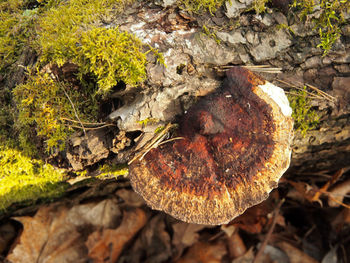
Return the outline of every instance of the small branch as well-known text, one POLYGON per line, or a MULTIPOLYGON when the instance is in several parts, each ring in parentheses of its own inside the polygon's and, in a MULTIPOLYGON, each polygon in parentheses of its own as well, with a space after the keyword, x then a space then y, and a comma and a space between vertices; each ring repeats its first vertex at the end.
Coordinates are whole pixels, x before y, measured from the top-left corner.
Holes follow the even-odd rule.
POLYGON ((248 69, 252 71, 258 72, 271 73, 276 73, 274 74, 282 73, 282 68, 277 68, 271 67, 268 65, 254 65, 250 66, 243 66, 243 67, 248 69))
MULTIPOLYGON (((81 122, 82 123, 86 125, 103 125, 107 124, 105 122, 99 123, 82 122, 81 122)), ((78 121, 74 120, 64 117, 59 118, 62 120, 63 120, 76 123, 81 123, 78 121)))
POLYGON ((313 96, 315 98, 320 99, 324 99, 333 103, 336 101, 336 98, 317 88, 316 87, 306 83, 305 85, 299 82, 296 83, 301 86, 305 86, 311 89, 316 92, 317 92, 317 94, 310 92, 302 88, 285 81, 279 79, 275 79, 279 82, 294 88, 305 92, 306 93, 313 96))
MULTIPOLYGON (((259 72, 269 73, 273 73, 277 74, 282 72, 282 68, 275 68, 271 67, 268 65, 253 65, 249 66, 241 66, 248 69, 252 71, 259 72)), ((222 65, 224 66, 219 66, 215 67, 217 70, 224 71, 233 67, 235 67, 232 65, 222 65)))
POLYGON ((176 137, 169 139, 165 141, 161 142, 157 145, 153 148, 155 148, 166 143, 177 140, 182 139, 184 139, 184 137, 176 137))
MULTIPOLYGON (((308 98, 319 99, 321 99, 319 100, 323 99, 323 98, 314 94, 307 92, 306 91, 307 95, 306 97, 308 98)), ((297 96, 297 97, 301 95, 299 94, 287 91, 284 92, 287 94, 289 94, 293 96, 297 96)))
MULTIPOLYGON (((88 130, 96 130, 111 126, 117 126, 113 124, 106 124, 104 125, 103 125, 99 127, 86 127, 83 129, 88 130)), ((83 128, 80 126, 70 125, 66 125, 65 123, 65 126, 70 127, 81 129, 83 128)))
POLYGON ((344 174, 344 170, 343 168, 339 170, 331 177, 332 178, 325 183, 315 194, 312 199, 312 201, 318 201, 321 195, 322 194, 326 193, 330 186, 331 186, 344 174))
POLYGON ((333 193, 325 192, 323 193, 327 194, 330 199, 334 202, 348 209, 350 209, 350 206, 340 201, 331 194, 333 193))
POLYGON ((314 86, 310 84, 306 83, 306 87, 307 86, 312 89, 319 93, 325 97, 327 97, 330 101, 335 102, 336 100, 336 98, 319 89, 314 86))
POLYGON ((168 123, 165 128, 150 141, 145 147, 128 162, 128 166, 129 165, 137 159, 142 160, 145 155, 152 149, 158 147, 158 146, 164 139, 167 135, 170 130, 176 125, 169 123, 168 123))
POLYGON ((277 205, 274 211, 274 214, 271 226, 268 232, 255 257, 253 261, 253 263, 257 263, 259 259, 263 253, 267 244, 268 244, 269 239, 270 239, 274 229, 277 222, 277 218, 279 214, 280 209, 284 201, 284 199, 282 199, 277 205))
MULTIPOLYGON (((276 79, 276 80, 293 88, 304 92, 308 95, 310 95, 307 97, 309 97, 322 100, 325 99, 324 97, 310 92, 304 89, 287 82, 286 82, 282 80, 276 79)), ((300 94, 293 93, 285 91, 285 92, 296 96, 300 96, 300 94)))
POLYGON ((63 86, 60 82, 60 81, 57 80, 57 82, 62 89, 65 95, 68 99, 73 109, 74 113, 78 120, 80 124, 82 129, 83 129, 84 134, 86 137, 86 131, 84 126, 80 119, 76 110, 74 104, 70 98, 68 94, 63 86))

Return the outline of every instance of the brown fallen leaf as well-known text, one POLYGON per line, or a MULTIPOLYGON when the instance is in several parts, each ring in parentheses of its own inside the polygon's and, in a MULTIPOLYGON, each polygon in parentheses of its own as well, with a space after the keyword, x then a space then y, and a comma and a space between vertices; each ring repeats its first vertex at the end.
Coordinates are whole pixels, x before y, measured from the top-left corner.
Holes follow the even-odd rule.
POLYGON ((43 262, 47 263, 51 263, 55 262, 59 263, 64 262, 87 262, 86 249, 82 238, 76 230, 74 225, 70 224, 66 221, 66 217, 68 209, 63 206, 43 206, 38 211, 34 217, 27 216, 14 218, 23 224, 23 231, 20 237, 19 242, 8 256, 7 259, 12 262, 21 263, 35 262, 39 263, 43 262))
POLYGON ((333 175, 317 192, 313 196, 311 201, 317 202, 321 202, 320 199, 321 195, 326 192, 327 192, 328 188, 334 184, 343 174, 344 173, 344 169, 340 169, 334 174, 333 175))
POLYGON ((239 257, 246 253, 246 247, 237 230, 232 236, 228 238, 228 245, 230 257, 232 259, 239 257))
POLYGON ((328 205, 332 207, 338 207, 341 205, 346 206, 344 207, 350 208, 350 206, 348 206, 345 204, 343 204, 343 200, 346 194, 350 193, 350 179, 345 181, 337 185, 328 192, 328 205))
POLYGON ((222 225, 221 228, 226 234, 227 241, 227 245, 230 259, 233 259, 241 256, 245 254, 247 250, 245 245, 243 241, 240 236, 237 228, 233 226, 228 226, 222 225))
POLYGON ((278 247, 284 251, 288 256, 289 260, 290 263, 301 263, 299 262, 308 263, 317 263, 319 262, 302 251, 297 248, 286 242, 281 242, 276 244, 277 246, 278 247))
POLYGON ((251 263, 253 261, 255 256, 253 251, 253 247, 251 247, 245 254, 233 260, 232 263, 251 263))
POLYGON ((184 249, 188 247, 193 245, 194 243, 198 241, 199 236, 198 232, 207 227, 205 225, 201 225, 182 222, 179 222, 172 225, 172 226, 174 233, 173 237, 172 242, 176 249, 176 254, 175 252, 174 257, 175 259, 181 255, 184 249))
POLYGON ((123 258, 118 259, 123 262, 134 262, 153 263, 168 262, 172 254, 171 240, 169 234, 166 230, 165 218, 164 214, 158 214, 152 218, 141 231, 133 245, 127 252, 123 254, 123 258))
POLYGON ((343 230, 344 226, 350 224, 350 209, 346 208, 343 208, 336 217, 332 220, 331 224, 334 229, 339 233, 343 230))
POLYGON ((225 244, 223 242, 219 242, 215 244, 213 244, 202 242, 198 242, 191 247, 190 247, 186 254, 183 257, 176 261, 176 263, 221 263, 223 256, 227 253, 225 244))
POLYGON ((122 217, 122 213, 116 200, 114 199, 107 199, 99 202, 95 202, 77 205, 72 207, 67 214, 67 221, 77 227, 83 227, 87 225, 93 226, 97 228, 103 227, 104 228, 115 228, 120 222, 122 217))
POLYGON ((145 204, 145 202, 141 196, 135 192, 131 190, 128 190, 124 188, 119 190, 116 193, 116 195, 123 199, 126 205, 133 207, 139 207, 145 204))
POLYGON ((124 246, 145 224, 147 220, 145 212, 141 209, 137 208, 134 210, 125 212, 120 226, 116 229, 104 229, 100 231, 96 231, 89 235, 88 239, 85 243, 88 249, 88 257, 94 260, 93 262, 97 263, 104 262, 109 262, 111 263, 116 262, 120 255, 124 246))
POLYGON ((240 216, 233 220, 230 224, 231 224, 249 233, 254 234, 260 234, 264 226, 268 223, 269 219, 268 220, 268 215, 273 209, 273 208, 268 201, 269 199, 268 200, 263 202, 260 204, 255 206, 248 209, 240 216))
POLYGON ((304 182, 299 181, 295 182, 288 179, 288 183, 293 186, 296 191, 297 192, 291 192, 288 196, 299 201, 303 201, 306 200, 309 202, 318 202, 322 207, 322 203, 319 199, 319 196, 320 190, 317 186, 312 186, 304 182))
MULTIPOLYGON (((255 257, 253 249, 253 247, 251 247, 245 254, 241 256, 234 259, 231 263, 252 263, 255 257)), ((276 261, 273 261, 270 259, 269 255, 265 254, 264 253, 260 259, 259 259, 257 263, 276 263, 276 261)), ((284 261, 277 261, 279 263, 286 262, 284 261)))

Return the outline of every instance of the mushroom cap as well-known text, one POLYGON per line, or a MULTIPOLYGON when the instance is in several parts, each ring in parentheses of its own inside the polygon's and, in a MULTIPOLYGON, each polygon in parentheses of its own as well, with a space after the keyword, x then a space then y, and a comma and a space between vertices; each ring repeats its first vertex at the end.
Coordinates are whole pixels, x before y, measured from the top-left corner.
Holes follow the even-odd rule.
POLYGON ((248 208, 261 202, 267 198, 270 191, 276 187, 280 178, 289 166, 291 155, 291 143, 293 136, 293 121, 291 117, 292 111, 283 90, 268 82, 246 69, 239 67, 235 67, 227 71, 227 77, 221 88, 210 94, 201 98, 181 117, 176 135, 183 138, 165 143, 151 150, 141 159, 134 161, 130 166, 130 175, 132 187, 138 192, 153 209, 162 210, 176 218, 190 223, 218 225, 227 223, 242 213, 248 208))

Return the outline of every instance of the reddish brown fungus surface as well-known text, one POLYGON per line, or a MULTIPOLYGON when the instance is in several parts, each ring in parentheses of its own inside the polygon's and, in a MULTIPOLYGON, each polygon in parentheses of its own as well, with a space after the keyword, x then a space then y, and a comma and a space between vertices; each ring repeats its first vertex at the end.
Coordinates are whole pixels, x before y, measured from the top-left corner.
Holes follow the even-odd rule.
POLYGON ((140 193, 149 205, 155 209, 162 210, 183 221, 204 224, 221 224, 226 223, 242 213, 249 207, 263 201, 271 190, 276 187, 279 179, 288 167, 290 160, 290 145, 292 137, 292 122, 289 105, 282 90, 245 69, 236 67, 227 72, 227 78, 219 90, 202 98, 185 113, 179 122, 179 127, 174 136, 183 138, 165 143, 151 150, 141 159, 137 160, 130 165, 131 183, 136 192, 140 193))

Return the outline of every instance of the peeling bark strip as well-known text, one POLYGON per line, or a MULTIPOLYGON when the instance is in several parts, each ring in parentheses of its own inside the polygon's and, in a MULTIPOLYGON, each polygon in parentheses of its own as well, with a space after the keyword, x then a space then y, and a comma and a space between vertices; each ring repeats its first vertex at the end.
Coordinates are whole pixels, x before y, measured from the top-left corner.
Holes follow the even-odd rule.
POLYGON ((131 183, 135 191, 141 194, 151 207, 158 210, 162 210, 179 219, 190 223, 207 224, 224 224, 241 214, 248 208, 266 199, 270 191, 277 186, 278 180, 289 166, 290 160, 293 123, 288 101, 281 89, 267 82, 246 69, 235 67, 227 72, 227 78, 222 88, 202 98, 181 118, 176 136, 183 139, 168 142, 150 150, 144 157, 133 162, 130 166, 130 173, 131 183))

